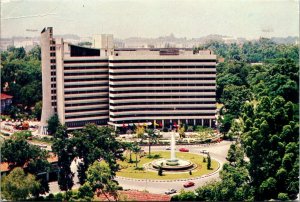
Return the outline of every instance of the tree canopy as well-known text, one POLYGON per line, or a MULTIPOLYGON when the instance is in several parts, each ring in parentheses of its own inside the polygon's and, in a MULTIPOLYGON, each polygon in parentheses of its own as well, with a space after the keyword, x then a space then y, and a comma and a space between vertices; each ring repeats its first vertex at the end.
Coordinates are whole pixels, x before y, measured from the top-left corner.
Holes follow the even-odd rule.
MULTIPOLYGON (((211 43, 204 47, 213 50, 220 56, 225 58, 225 62, 217 65, 217 100, 224 105, 220 112, 220 131, 227 135, 237 137, 237 144, 231 145, 226 159, 230 162, 224 165, 220 175, 221 181, 211 182, 205 186, 198 188, 194 194, 194 200, 222 201, 267 200, 295 200, 299 191, 299 95, 299 49, 293 45, 278 45, 265 38, 257 42, 248 42, 240 46, 223 44, 218 42, 211 43)), ((182 195, 174 198, 184 200, 182 195)))
MULTIPOLYGON (((28 143, 23 135, 14 135, 15 138, 5 140, 3 144, 1 145, 1 149, 2 161, 9 163, 9 168, 12 169, 16 167, 24 167, 26 171, 36 176, 37 177, 39 173, 42 173, 48 171, 50 167, 50 165, 47 159, 48 155, 48 152, 39 148, 38 146, 32 145, 28 143)), ((40 189, 34 194, 38 195, 39 193, 42 194, 49 191, 49 186, 47 181, 43 178, 37 178, 41 184, 40 189)))
MULTIPOLYGON (((31 109, 37 102, 41 101, 42 97, 42 85, 41 62, 41 51, 39 46, 36 46, 30 51, 26 53, 25 48, 19 48, 11 47, 6 51, 1 52, 1 91, 13 96, 13 107, 19 106, 18 107, 23 114, 25 112, 31 114, 31 109)), ((12 115, 14 118, 18 116, 15 112, 8 109, 7 113, 12 115)))
POLYGON ((61 169, 61 180, 59 183, 61 190, 69 190, 73 185, 73 177, 70 168, 71 163, 75 157, 80 159, 78 166, 78 175, 80 183, 83 184, 85 183, 87 178, 86 173, 87 169, 96 161, 104 160, 109 166, 112 175, 115 176, 117 170, 119 170, 119 166, 116 161, 119 159, 123 159, 123 155, 118 151, 123 148, 123 145, 115 139, 115 133, 113 133, 113 129, 105 126, 101 127, 97 126, 94 124, 88 124, 80 131, 74 131, 72 134, 68 135, 67 131, 65 126, 59 126, 54 136, 55 140, 52 148, 54 152, 58 155, 58 163, 61 169))
POLYGON ((25 173, 22 168, 18 167, 16 167, 6 176, 1 180, 1 195, 7 200, 15 200, 13 201, 20 200, 24 200, 31 195, 34 195, 35 191, 39 189, 40 185, 40 183, 36 180, 34 175, 30 174, 25 174, 25 173))

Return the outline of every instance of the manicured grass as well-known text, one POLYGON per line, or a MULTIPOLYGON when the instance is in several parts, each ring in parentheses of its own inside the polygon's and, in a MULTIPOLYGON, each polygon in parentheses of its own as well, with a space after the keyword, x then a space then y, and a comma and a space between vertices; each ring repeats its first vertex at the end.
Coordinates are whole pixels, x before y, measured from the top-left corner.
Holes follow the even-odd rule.
MULTIPOLYGON (((207 163, 203 163, 203 155, 194 154, 190 153, 176 152, 176 157, 181 159, 188 160, 196 164, 197 164, 197 168, 192 171, 192 175, 189 174, 189 172, 171 173, 163 172, 163 176, 159 176, 157 171, 141 170, 135 170, 135 162, 131 163, 128 163, 129 159, 129 153, 125 153, 126 160, 118 162, 120 164, 121 170, 117 172, 117 176, 132 178, 147 179, 158 179, 160 180, 177 179, 192 178, 197 177, 214 172, 218 167, 218 162, 212 159, 212 163, 211 170, 207 170, 207 163)), ((150 159, 145 156, 138 159, 138 167, 142 167, 143 165, 152 162, 157 159, 150 159)), ((162 158, 170 158, 170 151, 160 151, 158 152, 151 152, 151 155, 160 154, 162 158)), ((135 156, 136 155, 132 154, 132 160, 135 161, 135 156)))

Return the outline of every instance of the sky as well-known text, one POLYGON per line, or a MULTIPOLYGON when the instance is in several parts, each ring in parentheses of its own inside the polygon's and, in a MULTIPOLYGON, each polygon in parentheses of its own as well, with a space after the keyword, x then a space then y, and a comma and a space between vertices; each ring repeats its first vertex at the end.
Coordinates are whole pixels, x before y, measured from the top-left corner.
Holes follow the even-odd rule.
POLYGON ((217 34, 236 37, 244 37, 248 39, 252 39, 262 37, 276 37, 299 36, 299 0, 1 0, 1 37, 24 36, 38 36, 43 28, 52 26, 54 30, 54 35, 69 34, 76 34, 82 37, 92 36, 95 34, 108 33, 113 34, 115 38, 143 37, 156 38, 156 37, 169 35, 172 33, 177 37, 197 38, 211 34, 217 34), (39 30, 37 31, 27 31, 25 30, 39 30))

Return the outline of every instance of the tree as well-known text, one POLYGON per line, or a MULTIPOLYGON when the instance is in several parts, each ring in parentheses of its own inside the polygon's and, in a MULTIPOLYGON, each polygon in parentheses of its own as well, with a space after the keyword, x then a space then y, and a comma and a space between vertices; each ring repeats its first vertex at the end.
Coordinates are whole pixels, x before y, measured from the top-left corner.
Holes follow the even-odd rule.
POLYGON ((262 96, 254 108, 249 106, 243 117, 245 123, 244 132, 242 139, 245 149, 245 151, 250 160, 249 169, 250 176, 253 178, 251 185, 254 187, 256 200, 263 200, 276 199, 279 193, 284 193, 288 194, 289 199, 295 199, 298 192, 298 173, 295 171, 299 169, 299 162, 298 149, 299 143, 298 128, 299 130, 298 118, 294 115, 293 108, 293 104, 290 102, 286 102, 282 97, 278 96, 271 100, 266 96, 262 96))
POLYGON ((220 174, 220 177, 222 181, 218 182, 210 182, 203 186, 196 189, 196 200, 199 201, 242 201, 253 200, 253 191, 249 185, 249 181, 247 169, 244 167, 238 167, 236 168, 224 163, 223 169, 220 174))
POLYGON ((138 138, 140 138, 144 135, 145 131, 145 128, 142 126, 138 125, 135 130, 135 134, 136 134, 138 138))
POLYGON ((131 142, 126 142, 125 144, 124 142, 126 150, 129 151, 129 163, 130 163, 134 162, 132 160, 132 152, 133 148, 132 150, 133 146, 133 143, 131 142))
POLYGON ((39 159, 47 160, 48 155, 46 151, 42 150, 37 146, 34 145, 30 145, 23 137, 18 137, 17 135, 17 137, 13 139, 9 139, 5 140, 1 147, 2 160, 9 163, 10 168, 18 167, 22 167, 29 162, 29 163, 39 159), (18 148, 17 150, 15 149, 18 148))
POLYGON ((148 129, 147 131, 148 135, 149 145, 149 154, 147 155, 151 156, 151 147, 154 141, 155 142, 156 142, 158 137, 154 132, 152 129, 148 129))
POLYGON ((59 175, 58 182, 60 190, 65 191, 70 190, 72 187, 74 183, 73 182, 73 174, 70 167, 73 160, 75 156, 75 154, 73 150, 74 149, 74 145, 71 139, 68 138, 67 128, 65 126, 59 125, 54 136, 54 141, 52 147, 53 152, 58 156, 59 175))
POLYGON ((235 144, 231 144, 230 147, 229 151, 228 152, 228 156, 227 154, 226 160, 229 161, 230 165, 232 165, 234 161, 235 163, 237 159, 236 158, 236 146, 235 144))
POLYGON ((86 181, 84 184, 80 189, 79 187, 79 195, 82 196, 86 195, 91 196, 95 193, 95 191, 98 196, 101 194, 105 195, 109 202, 109 198, 108 194, 114 196, 115 199, 117 199, 117 194, 118 186, 117 181, 113 180, 114 176, 109 166, 105 161, 101 160, 99 163, 99 161, 95 161, 88 169, 86 173, 87 179, 86 177, 86 181))
POLYGON ((163 171, 162 166, 161 164, 158 169, 158 175, 161 176, 163 175, 163 171))
POLYGON ((241 111, 241 107, 246 101, 251 99, 251 96, 250 89, 243 85, 243 86, 228 85, 224 87, 223 94, 221 100, 222 104, 223 103, 226 110, 226 113, 229 114, 233 115, 237 118, 241 111))
POLYGON ((37 174, 47 172, 50 168, 50 164, 47 159, 49 155, 47 151, 41 149, 37 146, 29 144, 25 139, 24 135, 20 135, 18 133, 11 139, 5 140, 1 147, 2 160, 9 163, 9 168, 12 169, 16 167, 23 167, 28 172, 36 176, 41 185, 37 191, 36 189, 35 195, 38 196, 38 194, 43 194, 49 191, 49 184, 44 177, 37 174))
POLYGON ((27 56, 29 60, 32 59, 38 60, 41 61, 41 47, 38 45, 34 46, 28 53, 27 56))
POLYGON ((217 100, 224 103, 224 107, 220 112, 220 132, 229 136, 238 137, 238 144, 232 145, 228 154, 229 165, 225 164, 220 174, 221 181, 202 187, 197 193, 197 200, 227 201, 262 200, 278 199, 283 200, 294 200, 299 190, 298 172, 299 168, 299 156, 296 150, 299 146, 299 137, 298 133, 299 125, 299 83, 298 79, 299 71, 299 50, 292 45, 278 45, 267 39, 262 38, 257 42, 244 43, 240 48, 234 44, 225 46, 219 43, 210 43, 209 48, 213 48, 215 52, 219 52, 225 59, 225 63, 219 63, 217 67, 217 100), (264 62, 259 65, 249 65, 244 62, 264 62), (249 159, 249 163, 244 161, 244 150, 249 159))
MULTIPOLYGON (((195 201, 196 197, 195 193, 192 191, 186 191, 182 190, 178 196, 178 200, 181 201, 195 201)), ((172 198, 173 200, 173 197, 172 198)))
POLYGON ((210 170, 211 168, 211 158, 209 152, 207 155, 207 169, 210 170))
POLYGON ((178 131, 180 138, 186 137, 185 136, 185 127, 181 126, 179 126, 178 131))
POLYGON ((119 165, 117 163, 117 159, 124 160, 123 154, 118 151, 124 147, 121 143, 116 140, 116 136, 111 127, 99 127, 94 124, 88 124, 80 131, 74 131, 71 138, 69 138, 72 143, 75 155, 82 159, 82 164, 80 165, 80 169, 79 178, 81 183, 84 183, 86 178, 85 173, 89 166, 94 163, 94 161, 103 159, 108 164, 114 176, 119 169, 119 165))
POLYGON ((135 153, 136 159, 135 161, 136 165, 135 167, 137 168, 138 166, 137 167, 138 163, 138 154, 140 153, 141 149, 141 147, 136 143, 134 144, 133 145, 132 151, 135 153))
MULTIPOLYGON (((186 201, 184 200, 207 201, 253 201, 254 191, 250 185, 250 181, 249 174, 246 164, 237 164, 237 166, 233 166, 225 163, 222 170, 220 174, 221 181, 213 181, 209 182, 203 186, 200 187, 195 190, 195 194, 192 195, 181 192, 177 197, 172 198, 172 200, 179 200, 186 201)), ((236 161, 242 161, 245 155, 238 155, 236 161)), ((238 150, 240 146, 236 145, 234 149, 238 150)))
POLYGON ((40 101, 36 103, 33 110, 33 114, 39 121, 41 119, 42 107, 42 101, 40 101))
POLYGON ((5 176, 2 180, 1 183, 1 195, 7 200, 24 200, 35 192, 35 190, 38 190, 40 186, 40 183, 36 180, 34 175, 30 174, 25 174, 22 168, 18 167, 12 170, 9 175, 5 176))
POLYGON ((220 132, 224 134, 228 132, 231 126, 233 119, 234 121, 234 116, 230 114, 226 114, 223 116, 224 117, 220 119, 221 124, 220 125, 220 132))
POLYGON ((59 119, 57 115, 54 115, 50 117, 47 122, 48 124, 48 133, 52 135, 56 133, 57 129, 58 128, 60 124, 59 119))
POLYGON ((36 102, 41 101, 42 97, 42 85, 41 78, 42 80, 40 64, 41 66, 40 60, 29 56, 24 57, 25 51, 23 48, 18 49, 13 48, 9 50, 8 55, 3 62, 1 60, 1 88, 6 90, 6 94, 7 93, 13 96, 13 104, 14 106, 18 105, 23 112, 31 113, 31 109, 35 104, 36 102))

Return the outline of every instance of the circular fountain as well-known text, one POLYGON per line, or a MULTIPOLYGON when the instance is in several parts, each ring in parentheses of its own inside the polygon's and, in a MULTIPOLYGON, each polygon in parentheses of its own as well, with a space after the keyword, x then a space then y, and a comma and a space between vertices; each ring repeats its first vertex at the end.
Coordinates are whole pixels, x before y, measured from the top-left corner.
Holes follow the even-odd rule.
POLYGON ((175 149, 175 133, 172 133, 171 138, 171 158, 169 159, 161 159, 151 162, 151 166, 155 169, 159 169, 161 167, 163 170, 168 171, 188 171, 193 169, 197 166, 196 165, 189 161, 181 159, 176 158, 175 149))

